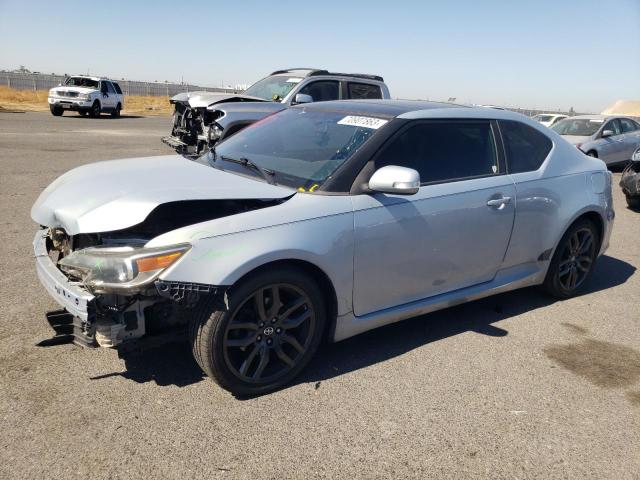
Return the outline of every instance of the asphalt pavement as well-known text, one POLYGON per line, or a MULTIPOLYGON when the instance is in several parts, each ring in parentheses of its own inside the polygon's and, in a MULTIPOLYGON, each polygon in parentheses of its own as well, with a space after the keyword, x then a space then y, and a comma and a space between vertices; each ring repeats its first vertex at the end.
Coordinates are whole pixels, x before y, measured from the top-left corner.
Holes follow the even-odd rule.
POLYGON ((36 344, 52 335, 43 313, 58 308, 36 279, 31 241, 37 226, 30 218, 30 209, 41 190, 59 175, 76 166, 105 159, 171 154, 159 138, 168 132, 170 119, 132 117, 91 119, 69 114, 59 118, 43 113, 0 113, 0 272, 0 478, 123 478, 293 478, 497 478, 640 479, 640 213, 627 209, 615 176, 614 197, 617 216, 609 250, 599 261, 585 295, 566 301, 555 301, 534 289, 519 290, 394 324, 339 343, 324 346, 297 382, 279 392, 246 400, 237 399, 208 380, 197 367, 186 344, 171 345, 121 360, 112 349, 84 349, 71 345, 39 348, 36 344))

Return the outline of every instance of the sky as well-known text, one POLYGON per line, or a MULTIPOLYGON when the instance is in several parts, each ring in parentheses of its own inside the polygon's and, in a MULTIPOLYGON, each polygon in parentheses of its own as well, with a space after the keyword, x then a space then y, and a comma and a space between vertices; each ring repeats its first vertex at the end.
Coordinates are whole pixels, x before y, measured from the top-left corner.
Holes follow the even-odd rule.
POLYGON ((599 112, 618 99, 640 100, 640 0, 442 0, 438 1, 318 0, 279 1, 255 0, 197 1, 140 0, 95 2, 79 1, 0 0, 0 69, 13 69, 23 65, 33 71, 52 73, 87 73, 143 81, 183 81, 203 86, 249 84, 280 68, 305 67, 382 75, 394 98, 445 100, 454 96, 457 102, 556 110, 574 109, 578 112, 599 112))

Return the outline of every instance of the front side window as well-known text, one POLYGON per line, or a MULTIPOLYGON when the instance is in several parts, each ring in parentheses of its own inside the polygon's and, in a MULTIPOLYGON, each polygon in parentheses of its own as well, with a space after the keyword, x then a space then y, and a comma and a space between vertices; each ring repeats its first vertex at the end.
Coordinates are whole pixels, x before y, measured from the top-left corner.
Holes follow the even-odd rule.
POLYGON ((115 94, 116 92, 111 82, 105 82, 107 86, 107 89, 108 93, 115 94))
POLYGON ((374 161, 376 169, 389 165, 396 165, 414 169, 419 172, 422 183, 440 182, 459 179, 497 174, 499 170, 495 144, 491 126, 489 121, 424 122, 407 128, 376 156, 374 161))
POLYGON ((122 94, 122 91, 118 83, 114 82, 112 83, 114 87, 117 94, 122 94))
POLYGON ((348 99, 381 99, 382 95, 380 87, 376 85, 362 83, 348 82, 348 99))
POLYGON ((310 95, 313 99, 314 102, 337 100, 339 99, 339 81, 314 81, 303 87, 298 93, 310 95))
POLYGON ((256 97, 266 100, 279 102, 283 100, 296 85, 302 81, 302 78, 283 75, 277 75, 265 78, 255 83, 244 92, 245 95, 256 97))
POLYGON ((351 115, 341 112, 301 108, 292 108, 268 117, 244 129, 218 144, 214 150, 207 155, 207 160, 211 166, 244 174, 251 174, 257 177, 256 173, 233 162, 226 161, 223 157, 239 160, 246 159, 273 173, 273 180, 279 184, 307 191, 315 191, 371 137, 386 123, 386 119, 351 115))
POLYGON ((611 120, 605 124, 602 130, 602 132, 608 130, 613 132, 613 135, 618 135, 622 132, 621 131, 620 125, 617 119, 613 119, 615 120, 611 120))
POLYGON ((518 173, 537 170, 543 163, 552 148, 552 141, 540 132, 520 122, 514 121, 500 121, 499 123, 507 159, 508 168, 510 173, 518 173))

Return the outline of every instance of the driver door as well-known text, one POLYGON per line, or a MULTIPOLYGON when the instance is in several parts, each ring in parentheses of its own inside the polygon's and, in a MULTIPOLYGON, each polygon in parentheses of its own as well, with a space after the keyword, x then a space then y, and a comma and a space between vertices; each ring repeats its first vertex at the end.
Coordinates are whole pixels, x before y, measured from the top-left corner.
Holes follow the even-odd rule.
POLYGON ((510 177, 505 174, 504 163, 495 143, 495 128, 489 120, 414 121, 398 132, 374 158, 375 170, 387 165, 396 165, 416 169, 421 175, 420 191, 413 195, 377 193, 353 196, 355 237, 353 302, 355 315, 360 316, 492 280, 500 268, 508 246, 515 215, 515 187, 510 177))
POLYGON ((612 119, 605 123, 605 124, 602 128, 600 135, 606 130, 612 131, 613 135, 606 137, 601 137, 599 141, 601 145, 599 155, 600 159, 609 164, 623 161, 625 146, 624 139, 618 119, 612 119))
POLYGON ((110 110, 116 107, 114 103, 115 97, 115 91, 108 81, 100 81, 101 101, 101 106, 103 110, 110 110))

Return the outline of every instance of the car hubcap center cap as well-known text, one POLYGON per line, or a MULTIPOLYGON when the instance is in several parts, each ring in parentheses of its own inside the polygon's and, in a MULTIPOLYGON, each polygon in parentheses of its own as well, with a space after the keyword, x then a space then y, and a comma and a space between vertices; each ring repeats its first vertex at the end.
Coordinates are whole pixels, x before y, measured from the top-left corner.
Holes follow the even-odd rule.
POLYGON ((263 330, 264 335, 268 336, 272 335, 275 331, 276 330, 272 327, 270 326, 266 328, 265 327, 264 332, 263 330))

